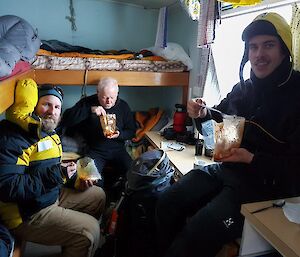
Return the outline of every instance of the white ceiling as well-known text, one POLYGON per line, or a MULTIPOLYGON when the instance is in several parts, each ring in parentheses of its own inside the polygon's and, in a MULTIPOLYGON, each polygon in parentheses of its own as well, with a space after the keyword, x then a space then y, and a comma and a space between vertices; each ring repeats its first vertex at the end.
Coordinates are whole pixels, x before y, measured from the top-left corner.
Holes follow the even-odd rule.
POLYGON ((180 0, 111 0, 111 2, 115 2, 131 4, 144 7, 145 8, 153 8, 157 9, 165 6, 169 6, 174 4, 178 2, 180 2, 180 0))

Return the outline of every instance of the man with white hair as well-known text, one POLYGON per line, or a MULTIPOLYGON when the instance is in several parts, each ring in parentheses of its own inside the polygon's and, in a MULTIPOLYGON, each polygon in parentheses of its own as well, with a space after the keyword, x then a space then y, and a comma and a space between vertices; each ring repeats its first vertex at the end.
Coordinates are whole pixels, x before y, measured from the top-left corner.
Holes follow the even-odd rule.
MULTIPOLYGON (((133 115, 129 106, 126 102, 118 97, 119 89, 117 80, 110 77, 105 77, 100 80, 97 87, 97 94, 92 95, 82 99, 69 109, 64 112, 60 126, 62 130, 71 129, 75 126, 86 141, 89 149, 88 150, 87 155, 94 159, 98 170, 101 173, 105 164, 109 161, 114 165, 120 174, 125 174, 131 165, 132 160, 125 147, 125 141, 134 138, 136 127, 133 115), (116 118, 116 129, 115 133, 107 135, 102 131, 100 120, 100 116, 105 116, 108 114, 115 114, 116 118)), ((103 180, 99 185, 103 187, 103 180)))

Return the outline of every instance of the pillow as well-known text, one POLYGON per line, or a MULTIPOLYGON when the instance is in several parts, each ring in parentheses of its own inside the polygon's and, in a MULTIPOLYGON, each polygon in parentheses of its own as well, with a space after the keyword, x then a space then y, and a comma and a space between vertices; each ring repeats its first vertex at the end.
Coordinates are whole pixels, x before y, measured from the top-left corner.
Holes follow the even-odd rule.
POLYGON ((190 58, 186 53, 182 47, 178 44, 176 43, 168 42, 166 47, 165 48, 153 47, 148 48, 148 50, 153 52, 156 55, 158 55, 168 60, 173 61, 180 61, 187 66, 188 70, 191 70, 193 67, 192 62, 190 58))

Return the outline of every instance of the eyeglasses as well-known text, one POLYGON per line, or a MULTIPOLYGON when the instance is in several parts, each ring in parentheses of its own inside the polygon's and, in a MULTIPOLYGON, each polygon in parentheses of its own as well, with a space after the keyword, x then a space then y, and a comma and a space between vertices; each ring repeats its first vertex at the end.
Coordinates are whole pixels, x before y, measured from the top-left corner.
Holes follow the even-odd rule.
POLYGON ((42 91, 47 91, 53 89, 59 93, 61 96, 63 100, 64 94, 62 88, 60 86, 48 84, 44 84, 42 85, 41 85, 39 89, 42 93, 42 91))

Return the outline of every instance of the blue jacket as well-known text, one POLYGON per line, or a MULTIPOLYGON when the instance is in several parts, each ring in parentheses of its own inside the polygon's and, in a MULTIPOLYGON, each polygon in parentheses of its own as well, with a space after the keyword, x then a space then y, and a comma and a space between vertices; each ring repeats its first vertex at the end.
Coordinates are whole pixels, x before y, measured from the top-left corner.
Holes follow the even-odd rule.
POLYGON ((14 240, 7 228, 1 224, 0 225, 0 256, 3 257, 9 257, 11 253, 13 250, 14 240))
POLYGON ((41 132, 40 138, 34 137, 17 125, 6 120, 2 120, 0 124, 0 218, 7 227, 11 229, 16 227, 35 213, 44 208, 52 204, 58 199, 60 187, 64 182, 60 165, 62 150, 60 139, 56 133, 48 134, 41 132))

